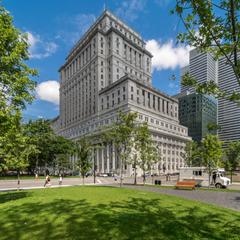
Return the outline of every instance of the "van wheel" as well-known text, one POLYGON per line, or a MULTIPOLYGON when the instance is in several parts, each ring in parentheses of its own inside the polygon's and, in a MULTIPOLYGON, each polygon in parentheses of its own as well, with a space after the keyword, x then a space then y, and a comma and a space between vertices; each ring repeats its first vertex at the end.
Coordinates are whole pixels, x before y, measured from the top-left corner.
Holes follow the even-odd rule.
POLYGON ((222 186, 220 183, 216 183, 218 184, 215 184, 215 187, 219 189, 223 187, 222 186))

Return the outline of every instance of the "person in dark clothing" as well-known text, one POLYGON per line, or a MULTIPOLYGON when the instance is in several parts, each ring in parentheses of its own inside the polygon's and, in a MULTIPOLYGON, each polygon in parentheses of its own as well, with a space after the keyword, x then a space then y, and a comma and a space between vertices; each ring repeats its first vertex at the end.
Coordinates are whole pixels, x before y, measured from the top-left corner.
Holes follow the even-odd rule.
POLYGON ((217 177, 216 173, 213 173, 213 177, 212 175, 213 180, 213 184, 217 183, 216 182, 216 177, 217 177))

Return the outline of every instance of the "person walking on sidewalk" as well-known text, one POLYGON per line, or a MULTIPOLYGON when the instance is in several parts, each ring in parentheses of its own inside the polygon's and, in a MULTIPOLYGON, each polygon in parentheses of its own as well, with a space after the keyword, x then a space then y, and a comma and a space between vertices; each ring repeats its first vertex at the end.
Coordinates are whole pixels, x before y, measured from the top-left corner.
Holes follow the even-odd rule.
POLYGON ((59 184, 61 187, 63 179, 63 178, 61 174, 59 176, 59 184))
POLYGON ((44 187, 47 187, 45 186, 50 185, 50 177, 51 176, 47 175, 46 176, 44 187))

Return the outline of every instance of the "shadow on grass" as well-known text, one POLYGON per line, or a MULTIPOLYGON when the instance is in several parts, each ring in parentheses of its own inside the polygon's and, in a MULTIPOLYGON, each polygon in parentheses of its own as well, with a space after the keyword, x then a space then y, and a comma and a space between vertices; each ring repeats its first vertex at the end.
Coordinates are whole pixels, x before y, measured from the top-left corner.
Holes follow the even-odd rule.
POLYGON ((124 201, 112 202, 109 204, 92 204, 83 199, 79 201, 64 199, 56 199, 51 202, 45 203, 38 202, 32 203, 25 203, 18 207, 5 209, 1 210, 0 222, 1 230, 0 239, 65 239, 100 239, 104 240, 109 239, 208 239, 238 239, 240 232, 239 226, 240 220, 239 214, 231 215, 231 219, 227 222, 226 220, 230 214, 226 217, 223 211, 212 211, 203 208, 186 206, 176 203, 176 205, 167 205, 160 198, 152 199, 139 198, 130 198, 124 201))
POLYGON ((0 198, 0 204, 5 203, 7 202, 16 200, 21 199, 27 197, 28 197, 32 194, 29 192, 18 192, 15 191, 11 192, 1 193, 0 198))

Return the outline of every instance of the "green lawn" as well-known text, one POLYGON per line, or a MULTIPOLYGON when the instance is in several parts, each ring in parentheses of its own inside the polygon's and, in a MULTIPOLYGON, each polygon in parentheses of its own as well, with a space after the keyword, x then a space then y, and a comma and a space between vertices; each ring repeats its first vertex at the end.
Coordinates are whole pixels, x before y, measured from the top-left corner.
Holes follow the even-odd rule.
POLYGON ((177 240, 182 239, 240 239, 240 212, 238 212, 171 196, 134 190, 108 187, 69 187, 65 188, 46 189, 5 193, 0 193, 0 239, 13 240, 19 240, 24 239, 28 240, 71 239, 101 239, 105 240, 112 239, 144 239, 148 240, 153 239, 162 239, 166 240, 171 239, 177 240))

